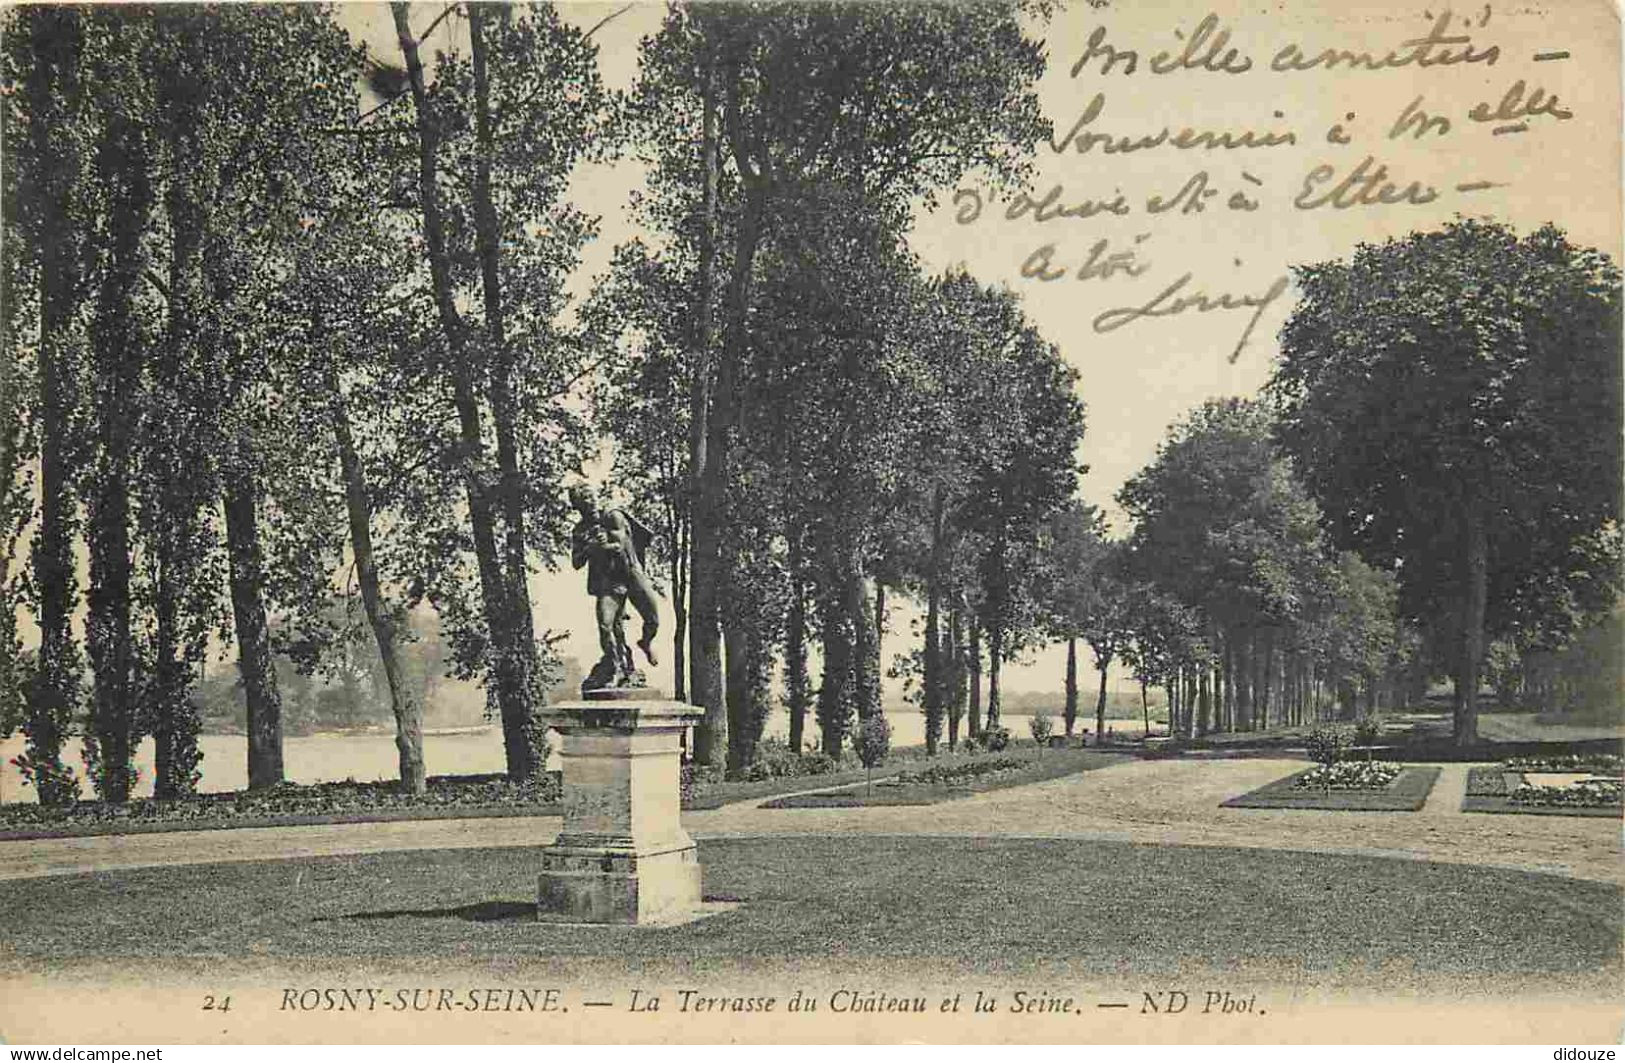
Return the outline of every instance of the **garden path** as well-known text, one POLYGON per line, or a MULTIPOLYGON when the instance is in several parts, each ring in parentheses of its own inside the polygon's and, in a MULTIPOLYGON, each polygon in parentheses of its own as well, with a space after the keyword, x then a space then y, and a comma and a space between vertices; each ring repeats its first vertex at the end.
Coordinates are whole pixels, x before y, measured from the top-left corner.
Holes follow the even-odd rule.
MULTIPOLYGON (((834 809, 767 810, 756 800, 684 815, 685 826, 697 837, 840 834, 1066 837, 1153 843, 1335 852, 1513 868, 1625 884, 1619 820, 1605 818, 1472 814, 1459 812, 1467 766, 1448 765, 1422 813, 1227 809, 1220 802, 1302 768, 1301 760, 1250 758, 1130 761, 1081 774, 932 805, 834 809)), ((0 880, 163 865, 310 857, 419 849, 541 846, 552 840, 560 825, 558 817, 522 817, 239 829, 0 842, 0 880)))

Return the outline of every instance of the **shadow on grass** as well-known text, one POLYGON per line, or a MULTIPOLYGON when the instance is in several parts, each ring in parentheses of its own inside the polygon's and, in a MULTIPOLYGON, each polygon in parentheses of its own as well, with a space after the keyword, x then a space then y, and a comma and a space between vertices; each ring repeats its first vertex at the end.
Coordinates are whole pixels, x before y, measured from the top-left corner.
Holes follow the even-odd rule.
POLYGON ((313 922, 344 922, 404 919, 456 919, 468 922, 483 923, 526 920, 535 921, 538 915, 537 904, 533 902, 499 901, 480 902, 452 907, 419 909, 394 909, 370 912, 358 912, 337 916, 317 917, 313 922))
MULTIPOLYGON (((540 913, 537 903, 505 900, 491 900, 456 906, 436 908, 403 908, 349 913, 335 916, 321 916, 311 919, 312 923, 344 923, 384 921, 400 919, 431 920, 453 919, 471 923, 537 922, 540 913)), ((730 894, 708 894, 701 899, 704 904, 742 904, 744 898, 730 894)))
POLYGON ((0 882, 0 910, 27 916, 0 920, 0 969, 53 972, 64 963, 243 957, 260 960, 423 963, 425 957, 498 958, 526 970, 581 972, 582 964, 667 978, 742 964, 773 974, 825 962, 967 973, 1002 971, 1021 977, 1064 979, 1183 977, 1212 972, 1407 991, 1502 992, 1515 982, 1545 991, 1617 992, 1621 970, 1621 890, 1617 885, 1522 871, 1345 854, 1039 838, 799 835, 701 840, 707 901, 742 897, 749 902, 724 916, 645 933, 634 929, 534 922, 535 850, 520 848, 432 850, 124 870, 0 882), (1043 898, 1040 918, 1025 898, 1043 898))

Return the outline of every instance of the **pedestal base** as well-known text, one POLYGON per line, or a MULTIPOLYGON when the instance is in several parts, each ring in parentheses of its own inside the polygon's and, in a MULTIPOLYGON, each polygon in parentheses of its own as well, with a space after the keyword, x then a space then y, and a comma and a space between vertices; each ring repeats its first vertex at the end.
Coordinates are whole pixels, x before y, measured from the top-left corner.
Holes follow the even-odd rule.
POLYGON ((615 924, 635 924, 656 922, 699 909, 702 900, 701 869, 693 842, 672 850, 639 853, 627 848, 574 844, 562 837, 559 843, 543 849, 538 892, 538 917, 548 921, 615 924))

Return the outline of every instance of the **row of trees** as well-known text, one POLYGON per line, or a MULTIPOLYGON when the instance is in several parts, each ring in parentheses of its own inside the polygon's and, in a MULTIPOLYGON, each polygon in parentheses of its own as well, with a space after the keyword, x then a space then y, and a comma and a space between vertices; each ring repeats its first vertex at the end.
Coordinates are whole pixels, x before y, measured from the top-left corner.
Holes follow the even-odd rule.
MULTIPOLYGON (((823 750, 836 754, 857 723, 879 713, 888 592, 914 593, 928 603, 923 661, 928 743, 936 748, 945 718, 955 738, 969 684, 948 674, 975 669, 985 639, 990 667, 987 718, 999 716, 998 669, 1022 628, 1019 586, 1043 518, 1073 493, 1084 417, 1072 370, 1024 318, 1014 297, 957 272, 927 279, 905 244, 912 210, 973 171, 999 186, 1021 183, 1034 145, 1047 133, 1032 87, 1043 68, 1042 47, 1024 33, 1018 4, 948 6, 776 5, 746 13, 714 6, 677 7, 643 51, 642 75, 628 102, 629 134, 650 175, 640 219, 660 243, 622 246, 586 317, 615 355, 596 399, 599 418, 616 441, 617 473, 667 526, 662 557, 677 606, 678 693, 707 708, 693 750, 698 761, 737 770, 750 763, 771 705, 771 674, 782 667, 793 749, 807 744, 811 725, 823 750), (814 646, 822 668, 816 685, 808 672, 814 646)), ((971 707, 971 730, 983 727, 980 704, 971 707)))
MULTIPOLYGON (((105 800, 128 798, 136 742, 157 740, 159 796, 185 795, 198 778, 196 685, 211 640, 234 644, 246 703, 250 787, 281 781, 281 704, 274 658, 332 670, 347 643, 370 636, 389 678, 404 786, 422 789, 421 705, 400 661, 414 606, 436 609, 455 674, 484 682, 516 778, 541 767, 536 710, 557 663, 526 577, 559 555, 563 482, 607 434, 628 483, 661 513, 681 649, 680 691, 707 708, 695 750, 702 760, 744 765, 755 753, 775 657, 784 658, 798 741, 812 716, 826 748, 839 749, 854 718, 878 712, 886 589, 919 585, 934 602, 933 646, 989 643, 994 682, 1017 625, 1016 573, 1043 517, 1072 493, 1083 416, 1070 369, 1022 317, 1014 299, 959 274, 927 279, 905 245, 911 210, 972 172, 1013 187, 1047 129, 1032 89, 1044 60, 1015 3, 943 7, 767 5, 750 11, 678 4, 644 48, 639 83, 622 99, 603 92, 590 36, 543 8, 454 5, 416 27, 406 4, 391 5, 399 55, 369 56, 320 8, 26 8, 8 14, 6 131, 5 400, 4 726, 27 735, 22 767, 44 801, 70 800, 78 786, 60 751, 70 730, 83 733, 91 784, 105 800), (596 225, 562 199, 578 161, 629 145, 650 173, 640 211, 653 245, 628 245, 569 326, 562 287, 596 225), (424 41, 455 21, 467 30, 467 51, 428 55, 424 41), (594 427, 583 416, 576 385, 599 381, 594 427), (38 647, 23 651, 20 610, 38 622, 38 647), (822 649, 816 704, 807 661, 822 649)), ((930 654, 933 690, 953 651, 930 654)))
POLYGON ((580 466, 590 435, 568 395, 588 359, 581 340, 558 325, 563 286, 595 224, 561 199, 571 169, 598 141, 609 112, 591 41, 545 6, 521 16, 476 6, 447 12, 466 21, 472 54, 440 56, 431 81, 400 5, 400 60, 367 56, 320 6, 226 7, 24 8, 7 13, 4 370, 5 631, 0 639, 0 714, 28 737, 22 767, 44 801, 70 800, 78 786, 59 753, 81 713, 91 784, 108 801, 129 796, 133 746, 146 734, 156 739, 158 796, 189 793, 198 775, 196 682, 212 636, 235 645, 246 703, 250 787, 280 783, 282 713, 273 655, 284 654, 307 670, 342 666, 347 642, 371 638, 389 681, 403 785, 422 790, 421 705, 401 658, 413 606, 432 604, 448 641, 453 674, 483 681, 502 725, 510 775, 539 770, 542 734, 534 712, 557 663, 551 635, 534 631, 527 576, 557 553, 563 515, 560 480, 580 466), (28 608, 39 626, 38 650, 23 653, 16 612, 28 608), (80 597, 79 544, 88 556, 88 586, 80 597), (363 79, 370 78, 375 101, 363 110, 363 79), (25 534, 30 565, 13 566, 25 534), (85 608, 82 642, 72 618, 85 608))
POLYGON ((1405 699, 1417 641, 1398 616, 1395 580, 1328 542, 1321 529, 1320 511, 1272 439, 1273 416, 1261 403, 1232 399, 1209 401, 1173 429, 1152 463, 1125 483, 1117 499, 1133 523, 1127 539, 1111 540, 1097 511, 1077 505, 1052 520, 1046 540, 1048 628, 1069 642, 1066 722, 1069 733, 1077 713, 1076 641, 1088 643, 1100 675, 1096 727, 1104 730, 1106 670, 1117 660, 1142 684, 1166 689, 1172 732, 1191 736, 1211 731, 1254 730, 1315 720, 1335 706, 1344 715, 1405 699))
MULTIPOLYGON (((1088 641, 1101 672, 1100 723, 1103 727, 1105 668, 1116 657, 1144 682, 1167 687, 1175 729, 1188 734, 1317 719, 1327 701, 1348 716, 1418 694, 1434 675, 1450 675, 1455 685, 1454 739, 1472 744, 1486 662, 1496 686, 1562 705, 1618 704, 1618 655, 1598 654, 1618 605, 1622 554, 1621 277, 1606 254, 1574 245, 1550 224, 1520 238, 1504 225, 1470 220, 1357 250, 1349 260, 1299 268, 1300 299, 1281 334, 1281 357, 1260 401, 1210 401, 1173 429, 1154 462, 1124 485, 1117 499, 1134 524, 1126 541, 1108 542, 1091 510, 1075 507, 1051 525, 1050 625, 1055 635, 1088 641)), ((1067 723, 1076 712, 1075 669, 1069 654, 1067 723)))

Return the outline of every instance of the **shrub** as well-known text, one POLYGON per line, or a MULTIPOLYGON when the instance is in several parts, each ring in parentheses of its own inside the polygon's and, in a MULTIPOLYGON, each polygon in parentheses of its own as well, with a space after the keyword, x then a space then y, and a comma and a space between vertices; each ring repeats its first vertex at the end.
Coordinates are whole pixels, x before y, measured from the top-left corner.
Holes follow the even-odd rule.
POLYGON ((1376 744, 1382 736, 1383 728, 1381 721, 1377 718, 1372 716, 1362 716, 1355 721, 1354 728, 1354 739, 1356 746, 1369 747, 1376 744))
POLYGON ((889 752, 891 733, 890 724, 882 713, 875 713, 862 722, 854 736, 854 749, 866 769, 868 790, 872 794, 872 769, 884 762, 889 752))
POLYGON ((681 766, 679 779, 680 787, 680 801, 691 801, 701 790, 722 780, 722 773, 716 766, 689 763, 681 766))
POLYGON ((78 799, 80 790, 78 778, 71 768, 61 764, 54 764, 46 760, 37 760, 24 753, 12 758, 11 762, 21 776, 24 785, 32 785, 36 788, 39 804, 43 806, 69 805, 78 799))
POLYGON ((802 758, 791 750, 786 742, 776 738, 767 738, 758 743, 755 760, 747 771, 747 778, 758 779, 793 777, 802 774, 802 758))
POLYGON ((759 741, 755 760, 739 774, 742 779, 753 782, 831 773, 839 769, 839 762, 818 750, 809 750, 799 754, 792 751, 786 742, 778 738, 770 737, 759 741))
POLYGON ((990 752, 998 752, 1004 750, 1009 744, 1011 737, 1010 730, 1002 725, 984 729, 980 739, 981 746, 990 752))
POLYGON ((1040 711, 1032 716, 1029 721, 1029 730, 1036 744, 1042 747, 1047 743, 1054 730, 1053 721, 1047 713, 1040 711))
POLYGON ((882 713, 876 713, 865 720, 854 735, 854 749, 865 768, 871 769, 882 764, 888 755, 891 735, 891 726, 882 713))
POLYGON ((921 784, 946 786, 966 785, 984 776, 1026 768, 1030 762, 1013 757, 983 760, 971 763, 935 763, 917 772, 903 771, 897 777, 897 782, 905 784, 921 784))
POLYGON ((1325 725, 1312 730, 1306 737, 1306 749, 1309 757, 1318 764, 1329 767, 1343 760, 1349 749, 1350 735, 1346 729, 1333 725, 1325 725))
POLYGON ((808 775, 817 775, 835 773, 839 768, 839 761, 820 750, 812 750, 802 754, 800 759, 802 773, 808 775))

